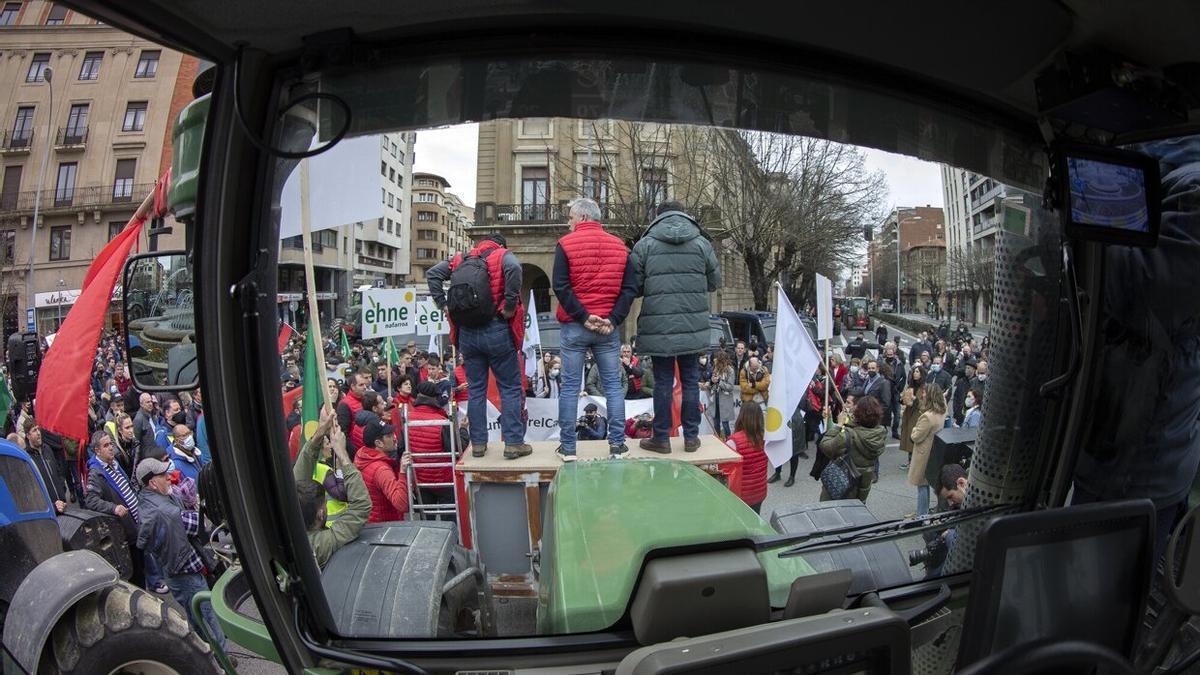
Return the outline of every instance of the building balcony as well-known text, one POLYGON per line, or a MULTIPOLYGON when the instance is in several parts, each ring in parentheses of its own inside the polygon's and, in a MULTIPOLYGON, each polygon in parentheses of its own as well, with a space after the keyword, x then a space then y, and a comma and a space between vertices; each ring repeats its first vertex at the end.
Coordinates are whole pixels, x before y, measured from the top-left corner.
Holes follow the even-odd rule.
POLYGON ((360 254, 357 256, 358 260, 358 264, 362 266, 371 267, 389 270, 390 271, 393 267, 393 261, 360 254))
MULTIPOLYGON (((561 225, 567 222, 569 209, 566 201, 553 204, 505 204, 481 203, 476 205, 475 216, 475 226, 515 225, 561 225)), ((601 204, 602 220, 608 222, 610 215, 610 207, 606 204, 601 204)), ((422 224, 414 222, 414 229, 422 224)))
MULTIPOLYGON (((144 184, 92 186, 69 189, 59 189, 53 186, 46 186, 41 193, 40 212, 47 213, 65 209, 76 209, 138 203, 155 188, 153 183, 144 184)), ((10 214, 26 212, 32 212, 37 198, 36 190, 0 194, 0 214, 10 214)))
POLYGON ((11 130, 5 130, 0 133, 0 152, 7 155, 24 154, 29 153, 33 142, 34 134, 32 130, 26 130, 22 132, 15 132, 11 130))
POLYGON ((60 152, 77 151, 81 151, 85 149, 88 136, 88 128, 86 127, 67 127, 58 129, 55 139, 55 149, 60 152))

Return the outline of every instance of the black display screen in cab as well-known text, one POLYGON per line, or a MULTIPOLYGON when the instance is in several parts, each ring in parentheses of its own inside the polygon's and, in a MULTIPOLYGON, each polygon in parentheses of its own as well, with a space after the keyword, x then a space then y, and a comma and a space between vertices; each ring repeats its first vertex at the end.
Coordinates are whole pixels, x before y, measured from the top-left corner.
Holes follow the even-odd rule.
POLYGON ((1058 207, 1063 216, 1064 227, 1068 236, 1077 239, 1146 247, 1154 247, 1157 242, 1160 220, 1159 173, 1157 159, 1140 153, 1094 146, 1067 145, 1057 148, 1055 156, 1055 170, 1060 182, 1058 207))

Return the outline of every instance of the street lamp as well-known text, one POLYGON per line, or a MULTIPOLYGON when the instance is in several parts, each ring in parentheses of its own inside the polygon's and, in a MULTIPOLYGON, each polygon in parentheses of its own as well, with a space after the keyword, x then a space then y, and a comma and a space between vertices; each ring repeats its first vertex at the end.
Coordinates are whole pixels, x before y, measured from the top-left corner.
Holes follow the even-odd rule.
POLYGON ((57 283, 57 286, 59 290, 58 317, 57 325, 55 329, 56 333, 61 328, 62 320, 62 311, 63 301, 65 301, 65 296, 64 291, 66 284, 65 280, 60 277, 57 283))
POLYGON ((53 128, 52 124, 53 106, 52 68, 48 66, 42 71, 42 78, 47 84, 49 95, 49 101, 47 123, 46 146, 38 179, 35 190, 35 198, 32 219, 30 251, 26 279, 27 309, 27 329, 31 330, 36 333, 33 271, 36 248, 37 234, 41 195, 49 159, 50 151, 53 141, 53 128))

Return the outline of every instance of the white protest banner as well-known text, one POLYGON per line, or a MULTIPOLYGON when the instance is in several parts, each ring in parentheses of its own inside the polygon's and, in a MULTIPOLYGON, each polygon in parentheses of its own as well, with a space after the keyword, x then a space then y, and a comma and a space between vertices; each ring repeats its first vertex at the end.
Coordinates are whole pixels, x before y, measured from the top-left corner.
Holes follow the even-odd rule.
POLYGON ((536 374, 538 363, 536 348, 540 346, 540 332, 537 317, 537 309, 533 291, 531 288, 525 316, 525 331, 522 349, 525 360, 525 376, 531 378, 536 374))
POLYGON ((426 298, 417 302, 416 309, 416 335, 422 336, 427 335, 440 335, 449 333, 449 324, 446 312, 438 307, 432 299, 426 298))
MULTIPOLYGON (((526 442, 559 440, 558 408, 559 399, 528 398, 525 402, 528 415, 528 422, 525 435, 526 442)), ((653 399, 648 399, 625 400, 625 414, 626 420, 653 411, 653 399)), ((497 442, 501 440, 500 414, 498 409, 488 401, 488 442, 497 442)), ((593 396, 584 396, 579 398, 576 414, 573 420, 584 415, 584 409, 588 403, 595 403, 598 408, 597 414, 604 418, 607 414, 606 400, 602 397, 593 396)), ((700 427, 700 436, 712 434, 712 428, 707 419, 702 416, 700 427)), ((459 404, 460 414, 465 415, 469 403, 463 402, 459 404)))
POLYGON ((765 449, 773 467, 778 467, 792 457, 791 435, 792 431, 787 423, 806 392, 807 386, 822 360, 821 355, 781 287, 777 285, 778 303, 775 349, 775 358, 772 371, 765 422, 765 449))
POLYGON ((828 340, 833 338, 833 326, 832 289, 831 280, 817 273, 816 278, 817 312, 817 340, 828 340))
MULTIPOLYGON (((325 152, 302 161, 308 164, 310 228, 312 232, 337 226, 380 219, 384 216, 384 199, 382 190, 390 185, 379 171, 382 148, 382 136, 374 135, 344 139, 325 152)), ((280 238, 299 236, 302 230, 300 200, 301 183, 299 165, 285 180, 280 199, 280 238)), ((325 143, 319 140, 313 146, 325 143)))
POLYGON ((414 288, 394 289, 367 288, 363 290, 361 335, 364 340, 412 333, 415 323, 416 301, 416 292, 414 288))

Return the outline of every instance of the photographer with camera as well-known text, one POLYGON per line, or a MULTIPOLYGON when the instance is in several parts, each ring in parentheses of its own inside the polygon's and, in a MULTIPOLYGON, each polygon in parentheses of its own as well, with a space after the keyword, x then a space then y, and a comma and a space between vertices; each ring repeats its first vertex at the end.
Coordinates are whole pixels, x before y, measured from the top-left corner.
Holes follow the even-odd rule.
POLYGON ((584 407, 585 415, 577 419, 576 428, 576 435, 578 440, 604 440, 607 436, 607 422, 606 418, 597 414, 598 406, 594 403, 589 403, 584 407))
POLYGON ((770 374, 761 364, 758 357, 752 356, 747 360, 746 367, 740 372, 740 386, 743 403, 754 402, 762 404, 767 402, 770 382, 770 374))
POLYGON ((653 438, 653 429, 654 413, 648 412, 633 418, 629 418, 626 422, 624 431, 627 438, 643 439, 646 438, 653 438))
MULTIPOLYGON (((909 565, 925 564, 927 578, 933 578, 941 575, 946 561, 953 548, 957 535, 957 528, 950 528, 927 539, 926 548, 909 553, 909 565)), ((966 470, 959 463, 944 465, 939 472, 938 489, 939 496, 946 501, 951 510, 962 508, 969 483, 966 470)))

